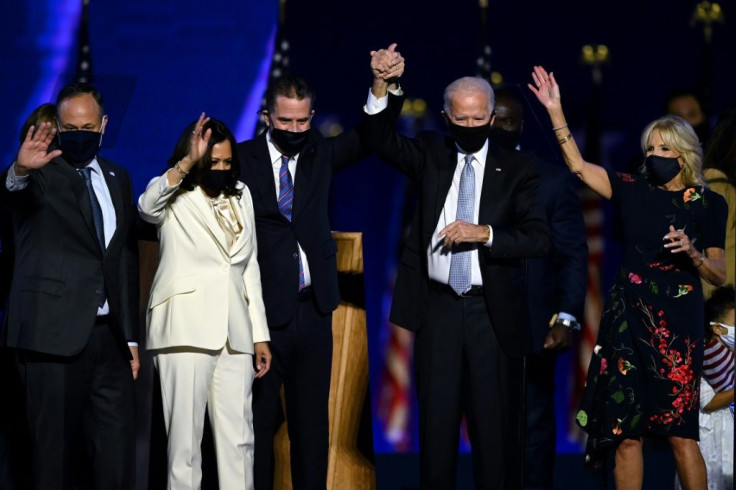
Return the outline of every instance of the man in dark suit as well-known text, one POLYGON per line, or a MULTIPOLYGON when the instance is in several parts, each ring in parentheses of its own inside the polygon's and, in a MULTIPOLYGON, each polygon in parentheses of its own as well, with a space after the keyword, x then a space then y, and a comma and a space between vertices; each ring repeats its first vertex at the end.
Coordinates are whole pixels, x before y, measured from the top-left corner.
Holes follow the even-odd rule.
POLYGON ((445 91, 444 114, 451 136, 425 131, 412 138, 397 134, 389 112, 380 109, 386 93, 371 92, 366 109, 370 115, 365 126, 368 141, 382 159, 408 176, 419 188, 417 211, 401 255, 390 318, 391 322, 415 332, 414 361, 419 409, 421 488, 446 489, 455 487, 460 422, 465 414, 472 446, 476 489, 521 488, 520 411, 523 359, 528 347, 524 257, 545 255, 550 244, 543 211, 535 198, 538 179, 529 156, 501 148, 488 140, 494 105, 493 92, 487 81, 466 76, 450 84, 445 91))
MULTIPOLYGON (((534 165, 540 177, 538 199, 544 207, 551 238, 551 250, 545 258, 528 259, 528 295, 529 317, 532 335, 532 352, 526 359, 525 448, 524 489, 553 489, 556 440, 555 398, 555 376, 556 354, 571 347, 571 332, 580 328, 577 319, 582 316, 587 285, 587 247, 584 221, 575 178, 567 169, 535 158, 534 165)), ((499 145, 510 150, 517 149, 525 120, 522 101, 510 87, 495 90, 496 102, 491 138, 499 145)))
MULTIPOLYGON (((282 420, 279 392, 283 383, 291 453, 291 468, 293 489, 318 489, 326 487, 328 452, 328 407, 332 354, 331 314, 340 301, 335 254, 338 248, 332 238, 328 218, 328 195, 333 174, 359 161, 368 154, 357 129, 326 139, 311 129, 313 93, 304 80, 292 75, 285 75, 270 84, 267 90, 264 116, 269 130, 257 138, 238 144, 243 180, 248 186, 253 198, 263 294, 270 334, 273 360, 270 372, 253 384, 255 448, 255 489, 261 490, 273 489, 274 469, 273 438, 282 420)), ((403 61, 393 45, 388 49, 373 53, 371 65, 375 77, 374 85, 387 85, 403 71, 403 61)))
POLYGON ((32 479, 35 489, 93 488, 98 489, 130 489, 134 475, 134 381, 138 368, 138 261, 134 226, 136 215, 128 172, 97 154, 107 121, 100 93, 84 83, 64 87, 57 97, 57 134, 51 122, 29 130, 15 161, 1 176, 0 202, 11 207, 15 242, 15 267, 2 339, 5 346, 17 349, 26 393, 27 411, 32 448, 32 479), (57 136, 60 149, 48 152, 49 144, 57 136))

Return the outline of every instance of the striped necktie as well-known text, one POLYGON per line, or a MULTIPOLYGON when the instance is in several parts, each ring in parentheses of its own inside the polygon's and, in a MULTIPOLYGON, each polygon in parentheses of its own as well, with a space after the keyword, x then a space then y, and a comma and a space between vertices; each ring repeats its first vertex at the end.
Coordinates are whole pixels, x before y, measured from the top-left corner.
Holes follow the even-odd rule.
MULTIPOLYGON (((290 157, 282 155, 281 160, 282 162, 279 173, 279 189, 278 204, 281 214, 291 222, 292 216, 293 201, 294 195, 294 189, 290 172, 288 166, 290 157)), ((303 266, 301 258, 301 254, 297 251, 299 263, 299 291, 305 287, 305 282, 303 266)))

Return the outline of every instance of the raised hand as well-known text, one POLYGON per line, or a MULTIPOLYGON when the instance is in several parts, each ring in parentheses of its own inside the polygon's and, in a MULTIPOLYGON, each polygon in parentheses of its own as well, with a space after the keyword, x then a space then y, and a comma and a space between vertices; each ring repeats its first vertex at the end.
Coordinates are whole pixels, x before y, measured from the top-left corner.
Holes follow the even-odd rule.
POLYGON ((56 131, 51 122, 44 122, 36 128, 34 125, 30 127, 22 144, 17 155, 15 166, 16 174, 20 176, 27 175, 29 171, 43 167, 47 164, 54 158, 62 154, 62 150, 55 150, 48 153, 48 148, 53 139, 56 131))
POLYGON ((211 129, 207 129, 203 135, 203 128, 206 123, 210 121, 210 117, 205 117, 205 113, 202 112, 193 130, 188 156, 193 163, 198 161, 203 157, 207 150, 209 140, 211 136, 211 129))
POLYGON ((541 103, 548 109, 560 107, 561 103, 560 90, 552 72, 548 73, 542 66, 534 66, 532 74, 534 85, 528 84, 529 89, 533 92, 541 103))
POLYGON ((392 43, 388 48, 370 52, 371 56, 371 68, 374 78, 383 80, 389 83, 396 81, 403 73, 405 66, 405 61, 403 57, 400 53, 396 51, 397 43, 392 43))

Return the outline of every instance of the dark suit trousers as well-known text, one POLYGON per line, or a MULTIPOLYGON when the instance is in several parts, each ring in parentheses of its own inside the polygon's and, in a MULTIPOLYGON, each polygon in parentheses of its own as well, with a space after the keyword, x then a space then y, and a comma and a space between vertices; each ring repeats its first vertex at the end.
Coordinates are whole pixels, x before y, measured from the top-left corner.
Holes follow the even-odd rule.
POLYGON ((331 315, 323 315, 318 311, 311 295, 304 295, 291 322, 282 328, 270 328, 270 347, 273 357, 271 370, 261 379, 255 380, 253 387, 254 430, 255 440, 255 463, 254 478, 256 490, 272 490, 274 478, 274 437, 283 419, 280 398, 280 389, 283 383, 290 444, 290 458, 293 490, 322 490, 326 488, 329 436, 329 421, 328 414, 333 342, 332 338, 331 315))
POLYGON ((548 489, 553 488, 556 441, 555 400, 555 371, 556 357, 554 353, 543 352, 528 356, 527 360, 526 383, 525 461, 524 478, 525 490, 548 489))
POLYGON ((475 485, 477 489, 519 489, 521 485, 520 404, 522 397, 522 358, 510 359, 503 352, 494 334, 483 296, 460 298, 450 292, 429 290, 427 319, 415 338, 414 356, 419 412, 420 468, 422 489, 455 489, 460 423, 465 414, 472 450, 475 485))
POLYGON ((20 353, 20 361, 26 392, 27 411, 32 448, 32 480, 36 490, 67 490, 72 489, 127 490, 132 488, 134 479, 135 395, 129 360, 125 357, 108 324, 104 323, 95 326, 83 351, 74 357, 60 357, 31 352, 20 353))

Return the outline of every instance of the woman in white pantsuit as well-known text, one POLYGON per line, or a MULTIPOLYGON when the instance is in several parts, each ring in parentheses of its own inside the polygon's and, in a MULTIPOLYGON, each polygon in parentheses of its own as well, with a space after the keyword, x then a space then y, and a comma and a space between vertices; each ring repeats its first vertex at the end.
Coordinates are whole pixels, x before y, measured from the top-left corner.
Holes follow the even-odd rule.
POLYGON ((201 485, 201 444, 205 410, 207 406, 214 437, 220 489, 253 489, 253 427, 251 403, 251 389, 254 378, 263 376, 270 368, 269 336, 261 290, 252 200, 247 187, 237 180, 239 169, 233 136, 223 124, 203 115, 182 134, 169 162, 169 169, 162 175, 153 179, 139 199, 138 208, 143 219, 157 226, 160 245, 160 261, 152 286, 147 312, 147 348, 152 351, 160 377, 165 420, 168 437, 168 489, 199 489, 201 485))

